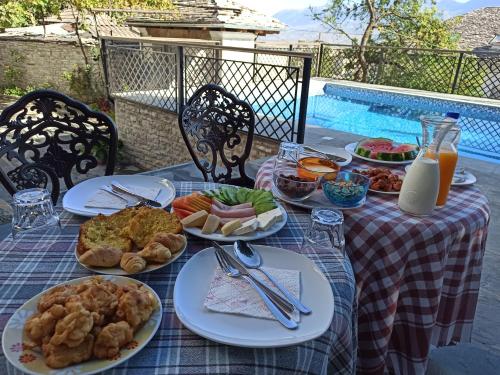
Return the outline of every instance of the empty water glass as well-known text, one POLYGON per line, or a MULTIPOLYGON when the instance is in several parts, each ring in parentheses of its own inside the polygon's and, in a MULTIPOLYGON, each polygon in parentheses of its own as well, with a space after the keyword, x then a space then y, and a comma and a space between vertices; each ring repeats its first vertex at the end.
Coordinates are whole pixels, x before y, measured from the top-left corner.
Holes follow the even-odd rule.
POLYGON ((310 249, 316 251, 320 248, 335 252, 339 252, 342 256, 345 256, 345 244, 343 224, 344 220, 342 211, 333 209, 321 208, 314 208, 311 213, 311 222, 305 232, 301 248, 302 251, 306 252, 310 249))
POLYGON ((16 240, 25 239, 25 235, 29 237, 28 240, 40 240, 40 235, 44 234, 51 229, 60 229, 60 222, 59 217, 55 210, 49 193, 46 189, 38 188, 33 188, 20 191, 14 194, 12 205, 13 209, 12 226, 12 237, 16 240))

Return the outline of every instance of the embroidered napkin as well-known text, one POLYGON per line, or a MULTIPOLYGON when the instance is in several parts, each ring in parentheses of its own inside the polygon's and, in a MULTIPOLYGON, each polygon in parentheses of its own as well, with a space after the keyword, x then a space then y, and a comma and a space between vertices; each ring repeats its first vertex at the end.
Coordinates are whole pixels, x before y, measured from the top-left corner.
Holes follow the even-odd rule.
MULTIPOLYGON (((99 189, 88 199, 85 205, 86 207, 99 208, 121 209, 126 208, 126 201, 104 190, 99 189)), ((145 187, 139 186, 123 185, 132 192, 140 195, 152 200, 156 199, 161 189, 160 187, 145 187)), ((123 194, 126 199, 131 202, 138 201, 136 198, 123 194)))
MULTIPOLYGON (((212 311, 224 313, 239 314, 253 317, 276 320, 260 297, 250 284, 241 278, 231 278, 224 273, 219 267, 217 267, 208 292, 203 305, 208 309, 212 311)), ((300 271, 294 270, 280 269, 268 267, 261 267, 272 275, 286 288, 294 295, 300 299, 300 271)), ((249 270, 255 277, 264 282, 264 284, 280 294, 279 290, 271 283, 263 273, 257 270, 249 270)), ((300 315, 298 311, 294 311, 291 316, 297 323, 300 319, 300 315)))

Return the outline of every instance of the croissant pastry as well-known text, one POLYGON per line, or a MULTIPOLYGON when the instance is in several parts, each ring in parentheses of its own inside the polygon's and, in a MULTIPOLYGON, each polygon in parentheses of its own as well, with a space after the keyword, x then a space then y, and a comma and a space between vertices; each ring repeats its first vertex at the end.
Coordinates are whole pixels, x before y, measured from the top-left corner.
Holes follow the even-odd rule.
POLYGON ((122 256, 122 251, 117 248, 105 246, 98 247, 92 248, 83 254, 79 258, 80 262, 87 266, 106 267, 113 267, 119 264, 122 256))
POLYGON ((158 242, 150 241, 143 250, 139 251, 137 254, 149 262, 160 263, 165 263, 172 255, 171 251, 165 246, 158 242))
POLYGON ((146 268, 146 260, 141 257, 135 253, 129 252, 123 254, 121 258, 120 265, 122 269, 129 273, 135 273, 140 272, 146 268))
POLYGON ((179 234, 175 234, 163 232, 158 232, 152 238, 151 242, 157 242, 168 248, 171 252, 173 254, 179 251, 185 247, 187 241, 185 236, 179 234))

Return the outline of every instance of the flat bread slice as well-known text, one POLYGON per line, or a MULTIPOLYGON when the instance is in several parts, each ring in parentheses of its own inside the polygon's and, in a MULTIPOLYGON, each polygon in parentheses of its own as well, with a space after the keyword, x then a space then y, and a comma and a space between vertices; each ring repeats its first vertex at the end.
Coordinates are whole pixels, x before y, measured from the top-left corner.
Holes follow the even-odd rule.
POLYGON ((140 249, 144 248, 156 233, 160 232, 177 234, 182 231, 182 225, 177 216, 173 213, 169 213, 163 209, 146 207, 142 207, 138 209, 138 213, 130 220, 127 229, 128 235, 137 246, 140 249))

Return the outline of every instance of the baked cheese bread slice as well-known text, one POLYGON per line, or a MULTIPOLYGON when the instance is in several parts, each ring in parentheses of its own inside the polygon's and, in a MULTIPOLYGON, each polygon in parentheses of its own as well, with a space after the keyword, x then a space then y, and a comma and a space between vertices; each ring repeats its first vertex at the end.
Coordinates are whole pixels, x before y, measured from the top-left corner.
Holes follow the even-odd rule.
POLYGON ((138 213, 130 220, 126 230, 130 239, 141 249, 145 247, 155 234, 162 232, 176 234, 182 232, 182 225, 177 216, 173 213, 169 213, 164 210, 159 208, 142 207, 138 209, 138 213))
POLYGON ((80 226, 79 237, 77 247, 77 252, 81 255, 89 250, 104 246, 118 249, 124 252, 132 251, 133 244, 126 231, 124 231, 131 219, 138 213, 139 209, 135 208, 128 208, 111 215, 107 216, 101 214, 87 221, 80 226))

